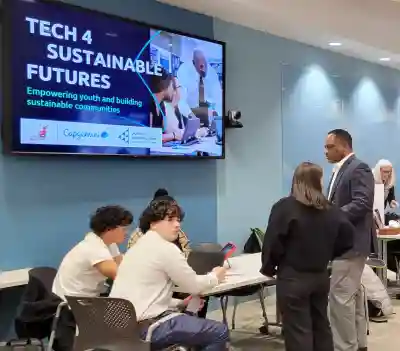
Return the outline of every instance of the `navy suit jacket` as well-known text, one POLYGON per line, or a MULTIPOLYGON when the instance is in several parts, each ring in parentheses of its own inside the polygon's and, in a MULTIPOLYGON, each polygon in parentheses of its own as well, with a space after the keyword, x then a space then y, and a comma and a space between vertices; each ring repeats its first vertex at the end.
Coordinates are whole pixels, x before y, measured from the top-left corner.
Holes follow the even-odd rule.
MULTIPOLYGON (((373 210, 375 183, 371 169, 367 164, 358 159, 353 155, 345 162, 339 170, 334 182, 329 198, 332 203, 340 208, 346 215, 355 228, 354 244, 351 253, 367 257, 371 252, 371 250, 375 244, 376 235, 373 217, 373 210)), ((330 184, 328 190, 329 193, 330 184)))

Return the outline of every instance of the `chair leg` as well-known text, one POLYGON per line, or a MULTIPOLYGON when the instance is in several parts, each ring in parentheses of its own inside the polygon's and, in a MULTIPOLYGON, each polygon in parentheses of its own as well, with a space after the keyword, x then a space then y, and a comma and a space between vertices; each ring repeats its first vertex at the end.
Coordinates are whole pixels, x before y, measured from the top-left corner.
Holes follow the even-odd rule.
POLYGON ((398 257, 396 255, 395 257, 395 261, 397 273, 396 271, 396 285, 400 285, 400 261, 398 257))
POLYGON ((368 305, 368 301, 366 291, 364 286, 362 284, 361 286, 361 292, 363 296, 364 306, 365 311, 365 315, 367 331, 367 335, 370 335, 370 327, 369 316, 368 305))
POLYGON ((235 328, 235 323, 236 313, 238 305, 238 298, 236 297, 234 297, 234 303, 232 317, 232 325, 231 327, 233 331, 235 328))
POLYGON ((266 325, 268 326, 269 323, 267 314, 265 306, 265 300, 264 289, 265 288, 261 287, 258 292, 260 302, 262 310, 262 312, 265 324, 266 325))
POLYGON ((58 306, 54 317, 52 323, 51 328, 51 332, 48 344, 46 350, 48 351, 52 351, 52 349, 56 333, 59 319, 61 312, 64 306, 68 305, 67 304, 66 302, 61 302, 58 306))

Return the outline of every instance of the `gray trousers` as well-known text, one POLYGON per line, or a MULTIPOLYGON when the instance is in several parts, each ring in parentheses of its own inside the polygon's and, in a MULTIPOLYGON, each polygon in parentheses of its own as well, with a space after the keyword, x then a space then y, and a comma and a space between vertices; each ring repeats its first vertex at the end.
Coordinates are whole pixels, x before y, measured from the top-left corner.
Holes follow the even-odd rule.
POLYGON ((366 259, 359 256, 353 258, 343 259, 339 259, 332 262, 332 269, 330 295, 329 301, 330 311, 330 319, 335 351, 356 351, 360 348, 367 347, 367 324, 364 297, 361 288, 361 278, 366 259))

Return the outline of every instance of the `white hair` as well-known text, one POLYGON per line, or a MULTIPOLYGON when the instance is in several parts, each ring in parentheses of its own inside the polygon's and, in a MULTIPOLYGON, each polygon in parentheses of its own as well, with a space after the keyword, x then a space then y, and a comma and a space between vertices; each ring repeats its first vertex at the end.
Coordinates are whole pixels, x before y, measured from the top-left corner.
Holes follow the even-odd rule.
POLYGON ((375 183, 378 184, 383 184, 383 182, 381 176, 381 168, 384 167, 390 167, 392 168, 392 172, 387 184, 386 185, 387 188, 392 188, 395 184, 396 180, 394 168, 392 164, 389 160, 384 159, 380 159, 373 169, 373 174, 375 179, 375 183))

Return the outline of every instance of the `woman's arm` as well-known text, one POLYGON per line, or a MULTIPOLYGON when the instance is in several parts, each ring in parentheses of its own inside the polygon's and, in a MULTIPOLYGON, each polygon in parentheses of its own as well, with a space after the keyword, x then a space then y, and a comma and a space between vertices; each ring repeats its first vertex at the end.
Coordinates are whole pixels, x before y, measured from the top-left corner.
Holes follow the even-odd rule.
POLYGON ((261 258, 262 256, 262 266, 260 272, 265 275, 271 277, 275 275, 285 250, 285 239, 288 229, 290 220, 289 213, 286 213, 285 208, 282 206, 283 202, 282 200, 272 207, 264 240, 263 244, 261 258))
POLYGON ((395 195, 395 188, 393 185, 389 190, 387 198, 387 200, 389 204, 389 206, 391 202, 396 200, 395 195))

